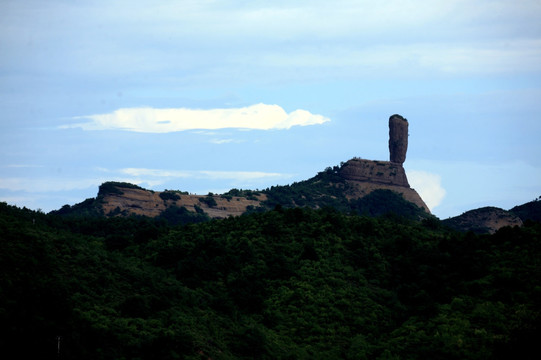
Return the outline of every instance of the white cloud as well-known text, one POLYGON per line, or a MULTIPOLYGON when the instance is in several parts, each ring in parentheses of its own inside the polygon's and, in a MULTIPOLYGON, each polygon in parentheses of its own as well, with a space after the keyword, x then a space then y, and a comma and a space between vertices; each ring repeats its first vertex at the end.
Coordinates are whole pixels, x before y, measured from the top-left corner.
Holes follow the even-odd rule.
POLYGON ((256 104, 251 106, 239 108, 202 110, 182 108, 158 109, 148 107, 140 108, 127 108, 119 109, 111 113, 77 117, 76 119, 88 119, 88 122, 61 126, 64 128, 72 128, 79 127, 85 130, 122 130, 149 133, 164 133, 198 129, 212 130, 230 128, 268 130, 275 129, 288 129, 294 126, 304 126, 322 124, 331 120, 321 115, 316 115, 304 110, 296 110, 288 114, 284 109, 277 105, 256 104))
POLYGON ((408 179, 411 185, 419 194, 431 211, 440 204, 445 196, 446 192, 441 183, 441 178, 439 175, 421 171, 412 170, 407 172, 408 179))
MULTIPOLYGON (((495 206, 508 209, 536 198, 541 194, 540 180, 541 176, 541 164, 533 164, 523 161, 500 161, 494 162, 472 161, 446 161, 412 160, 411 167, 413 162, 416 168, 430 169, 441 176, 444 180, 446 196, 445 200, 441 202, 436 211, 438 217, 442 219, 452 216, 456 216, 466 211, 485 206, 495 206)), ((412 179, 415 177, 408 170, 407 175, 414 188, 412 179)))

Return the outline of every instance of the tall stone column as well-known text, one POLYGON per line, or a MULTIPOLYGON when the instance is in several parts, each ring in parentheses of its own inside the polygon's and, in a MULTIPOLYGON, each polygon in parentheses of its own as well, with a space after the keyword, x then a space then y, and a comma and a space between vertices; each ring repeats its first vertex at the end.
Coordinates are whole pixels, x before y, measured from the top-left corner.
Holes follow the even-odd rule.
POLYGON ((400 115, 396 114, 389 117, 389 140, 390 162, 402 164, 405 162, 408 143, 408 121, 400 115))

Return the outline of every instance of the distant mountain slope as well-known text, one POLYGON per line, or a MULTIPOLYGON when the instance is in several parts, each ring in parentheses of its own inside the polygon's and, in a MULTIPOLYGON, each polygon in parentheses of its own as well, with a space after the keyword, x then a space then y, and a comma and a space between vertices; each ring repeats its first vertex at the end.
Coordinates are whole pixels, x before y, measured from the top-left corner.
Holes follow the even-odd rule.
POLYGON ((507 211, 503 209, 495 207, 486 207, 475 209, 468 211, 463 214, 441 221, 446 225, 456 230, 463 231, 472 231, 478 233, 494 233, 501 228, 507 226, 522 226, 524 222, 529 221, 541 222, 541 201, 536 200, 520 205, 514 207, 507 211))
POLYGON ((329 167, 312 178, 284 186, 276 186, 260 191, 233 189, 223 194, 192 195, 185 192, 168 190, 161 192, 147 190, 132 184, 116 182, 106 182, 100 186, 97 197, 72 206, 66 205, 53 213, 64 215, 122 216, 137 215, 152 217, 162 217, 174 223, 196 222, 211 218, 225 218, 229 216, 236 216, 249 212, 270 210, 277 206, 321 208, 329 206, 344 212, 355 212, 372 215, 381 215, 389 213, 414 219, 420 219, 430 216, 428 208, 416 191, 410 188, 402 164, 388 162, 353 159, 339 166, 329 167))
POLYGON ((523 222, 519 217, 511 212, 495 207, 485 207, 468 211, 461 215, 449 219, 443 220, 444 224, 454 229, 461 231, 472 231, 478 233, 494 233, 499 229, 506 226, 522 226, 523 222))
POLYGON ((533 221, 541 222, 541 195, 539 198, 533 201, 526 203, 522 205, 516 206, 509 210, 511 212, 516 215, 520 217, 522 221, 532 220, 533 221))

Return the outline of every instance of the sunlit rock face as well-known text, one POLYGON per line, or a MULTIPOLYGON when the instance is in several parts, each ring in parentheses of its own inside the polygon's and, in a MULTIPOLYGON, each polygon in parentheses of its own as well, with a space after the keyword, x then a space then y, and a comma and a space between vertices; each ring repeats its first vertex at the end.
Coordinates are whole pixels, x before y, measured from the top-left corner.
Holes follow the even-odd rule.
POLYGON ((390 162, 402 164, 405 162, 408 143, 408 121, 400 115, 396 114, 389 117, 389 140, 390 162))
POLYGON ((347 180, 359 181, 391 185, 395 186, 408 187, 409 189, 409 185, 405 171, 402 165, 396 163, 384 161, 377 161, 355 158, 346 162, 342 167, 340 171, 340 175, 347 180))

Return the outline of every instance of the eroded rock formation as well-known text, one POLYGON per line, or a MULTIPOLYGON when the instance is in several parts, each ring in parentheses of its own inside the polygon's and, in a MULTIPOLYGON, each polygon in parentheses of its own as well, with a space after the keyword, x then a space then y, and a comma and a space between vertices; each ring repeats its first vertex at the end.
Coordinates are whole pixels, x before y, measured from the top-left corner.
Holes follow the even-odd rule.
POLYGON ((405 162, 408 143, 408 120, 398 114, 394 114, 389 119, 389 140, 390 162, 402 164, 405 162))
POLYGON ((406 175, 405 171, 402 165, 396 163, 384 161, 377 161, 354 158, 345 163, 340 170, 340 175, 344 178, 348 180, 385 184, 396 186, 407 187, 409 188, 409 184, 406 175))
POLYGON ((250 200, 244 197, 231 197, 230 199, 217 195, 212 196, 217 204, 215 206, 211 206, 199 200, 207 196, 199 195, 190 195, 180 194, 178 199, 165 199, 159 196, 163 193, 142 189, 119 187, 117 185, 117 192, 106 192, 98 194, 100 198, 100 205, 104 214, 114 214, 117 209, 125 215, 139 215, 151 217, 159 216, 164 211, 171 206, 184 207, 188 210, 195 213, 197 207, 201 208, 204 212, 212 218, 226 218, 229 216, 239 216, 246 212, 249 206, 254 207, 260 206, 262 201, 266 200, 266 195, 259 195, 255 200, 250 200))
POLYGON ((396 114, 389 117, 389 141, 390 161, 377 161, 354 158, 345 163, 339 173, 355 190, 346 195, 352 198, 364 196, 377 189, 388 189, 400 194, 407 200, 430 212, 427 206, 417 192, 410 187, 403 164, 406 158, 408 142, 408 121, 400 115, 396 114))
POLYGON ((417 192, 409 186, 409 185, 403 165, 395 162, 377 161, 355 158, 345 162, 339 171, 339 175, 346 180, 350 186, 350 190, 345 195, 350 199, 361 198, 378 189, 387 189, 402 195, 404 199, 413 203, 422 208, 428 213, 430 213, 429 209, 417 192))
MULTIPOLYGON (((361 198, 376 190, 389 190, 402 195, 404 199, 415 204, 430 214, 430 211, 418 193, 410 187, 403 164, 405 160, 408 142, 408 121, 400 115, 395 114, 389 118, 389 139, 390 161, 377 161, 354 158, 342 164, 334 173, 343 179, 329 185, 334 190, 328 193, 320 189, 321 184, 317 177, 305 181, 314 183, 315 188, 312 192, 322 191, 319 195, 314 197, 309 201, 303 196, 302 203, 311 203, 313 207, 319 207, 318 198, 330 197, 335 200, 343 197, 346 202, 361 198), (343 194, 337 195, 336 189, 344 189, 343 194)), ((253 198, 243 197, 212 195, 212 206, 204 200, 210 196, 192 195, 172 191, 158 192, 146 190, 130 184, 116 183, 108 183, 100 186, 97 203, 101 213, 111 216, 120 215, 142 215, 152 217, 160 216, 166 210, 174 207, 196 213, 203 211, 211 218, 223 218, 240 215, 251 209, 260 208, 265 208, 269 193, 261 192, 253 198)), ((281 198, 286 206, 295 205, 297 200, 281 198)), ((293 193, 289 190, 282 193, 293 193)))

